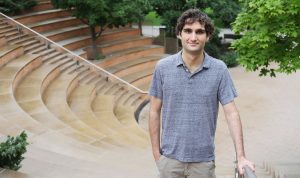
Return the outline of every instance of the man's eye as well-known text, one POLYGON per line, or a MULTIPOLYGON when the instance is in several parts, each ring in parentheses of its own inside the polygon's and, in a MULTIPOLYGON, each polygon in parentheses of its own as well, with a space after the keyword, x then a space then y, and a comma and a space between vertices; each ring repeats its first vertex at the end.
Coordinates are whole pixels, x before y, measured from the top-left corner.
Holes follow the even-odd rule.
POLYGON ((205 32, 205 30, 198 30, 197 29, 196 34, 204 34, 205 32))
POLYGON ((182 30, 186 33, 188 33, 188 34, 192 32, 192 30, 188 29, 187 29, 182 30))

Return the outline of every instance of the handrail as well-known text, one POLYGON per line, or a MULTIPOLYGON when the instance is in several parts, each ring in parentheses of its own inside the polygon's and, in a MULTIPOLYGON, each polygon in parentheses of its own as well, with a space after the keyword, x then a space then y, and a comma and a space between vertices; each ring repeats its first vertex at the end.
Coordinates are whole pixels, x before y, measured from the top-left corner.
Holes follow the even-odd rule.
POLYGON ((254 172, 247 166, 245 166, 244 169, 244 177, 247 178, 257 178, 254 172))
MULTIPOLYGON (((24 25, 11 18, 0 12, 0 16, 1 15, 15 23, 23 28, 24 28, 34 34, 37 35, 48 42, 49 42, 60 48, 66 52, 67 52, 76 58, 87 63, 97 69, 114 78, 136 90, 142 94, 148 94, 148 92, 142 90, 124 80, 111 73, 100 67, 91 62, 76 54, 62 46, 44 36, 37 32, 32 30, 24 25)), ((19 27, 18 28, 19 30, 19 27)))
POLYGON ((244 169, 244 173, 242 176, 239 172, 237 167, 237 163, 236 161, 235 168, 235 178, 257 178, 257 176, 256 176, 254 171, 251 170, 248 166, 244 166, 243 169, 244 169))

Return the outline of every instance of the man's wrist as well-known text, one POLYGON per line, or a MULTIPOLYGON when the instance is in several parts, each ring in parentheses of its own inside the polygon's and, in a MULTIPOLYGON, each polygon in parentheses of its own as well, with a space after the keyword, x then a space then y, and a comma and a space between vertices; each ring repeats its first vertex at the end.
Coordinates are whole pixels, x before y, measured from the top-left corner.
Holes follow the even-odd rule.
POLYGON ((153 154, 155 160, 158 160, 159 159, 161 155, 160 151, 154 151, 153 154))

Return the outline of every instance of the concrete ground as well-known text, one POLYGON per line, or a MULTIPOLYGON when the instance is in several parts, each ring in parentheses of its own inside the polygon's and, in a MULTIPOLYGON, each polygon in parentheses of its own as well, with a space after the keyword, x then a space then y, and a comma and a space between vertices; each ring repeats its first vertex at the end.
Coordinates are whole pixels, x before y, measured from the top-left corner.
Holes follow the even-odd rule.
MULTIPOLYGON (((247 72, 241 67, 231 68, 230 71, 239 95, 235 100, 240 113, 244 131, 244 138, 246 153, 247 157, 258 165, 262 165, 266 161, 270 163, 278 163, 299 162, 300 158, 300 123, 299 125, 300 113, 299 105, 300 97, 300 71, 289 75, 283 74, 278 74, 277 78, 265 77, 259 77, 257 72, 247 72)), ((224 117, 222 108, 220 107, 216 137, 216 163, 217 167, 223 165, 232 165, 235 158, 235 154, 233 144, 228 130, 226 121, 224 117)), ((147 106, 142 113, 142 118, 140 122, 143 128, 147 128, 148 111, 149 107, 147 106)))

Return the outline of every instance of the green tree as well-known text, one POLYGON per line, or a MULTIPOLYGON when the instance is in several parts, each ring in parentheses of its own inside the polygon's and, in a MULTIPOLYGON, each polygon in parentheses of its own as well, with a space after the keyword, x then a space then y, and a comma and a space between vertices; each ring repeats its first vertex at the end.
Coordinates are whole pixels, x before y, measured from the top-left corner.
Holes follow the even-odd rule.
POLYGON ((276 76, 276 73, 291 73, 300 68, 300 10, 300 5, 299 0, 249 0, 244 2, 244 9, 238 16, 236 20, 233 24, 233 28, 236 33, 243 33, 243 37, 240 39, 235 41, 232 46, 238 53, 239 63, 243 65, 247 69, 253 71, 260 70, 260 76, 270 75, 271 76, 276 76))
POLYGON ((27 134, 23 131, 20 135, 14 138, 15 137, 8 136, 6 141, 1 143, 0 144, 0 167, 14 170, 19 170, 17 169, 21 168, 21 162, 24 158, 22 155, 27 151, 26 148, 27 144, 28 146, 27 138, 27 134))
POLYGON ((240 11, 239 3, 235 0, 150 0, 151 4, 153 8, 157 13, 157 14, 161 16, 163 21, 163 25, 166 25, 167 33, 168 37, 169 36, 175 37, 175 27, 177 22, 177 18, 181 15, 181 13, 190 8, 198 8, 207 13, 213 20, 216 25, 220 27, 229 27, 230 25, 235 19, 237 15, 240 11))
POLYGON ((125 1, 125 2, 120 4, 121 6, 119 9, 123 16, 123 18, 128 18, 127 21, 132 22, 137 22, 140 30, 140 34, 142 35, 142 22, 143 22, 145 17, 152 9, 152 7, 149 1, 147 0, 133 0, 129 1, 125 1))
POLYGON ((38 3, 34 0, 0 0, 0 12, 11 15, 15 15, 21 13, 23 10, 28 9, 36 5, 38 3))
POLYGON ((143 6, 142 2, 145 2, 141 0, 136 0, 132 1, 128 0, 83 0, 85 1, 79 0, 51 0, 55 7, 65 9, 71 10, 73 16, 81 20, 81 21, 89 26, 92 40, 93 58, 96 59, 98 58, 97 42, 97 38, 102 34, 104 30, 108 28, 124 26, 129 23, 134 22, 138 19, 143 15, 139 8, 135 7, 136 5, 143 6))

